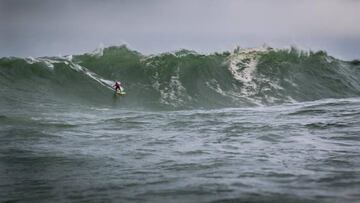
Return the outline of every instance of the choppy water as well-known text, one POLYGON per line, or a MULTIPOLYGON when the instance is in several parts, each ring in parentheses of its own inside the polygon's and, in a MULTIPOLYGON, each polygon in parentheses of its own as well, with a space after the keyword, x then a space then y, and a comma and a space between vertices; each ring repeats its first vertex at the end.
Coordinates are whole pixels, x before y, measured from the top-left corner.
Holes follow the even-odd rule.
POLYGON ((140 111, 121 109, 90 107, 78 105, 35 105, 30 109, 0 109, 0 201, 45 202, 63 201, 120 202, 222 202, 356 202, 360 200, 360 98, 351 99, 332 99, 268 107, 230 108, 210 110, 156 111, 140 111))

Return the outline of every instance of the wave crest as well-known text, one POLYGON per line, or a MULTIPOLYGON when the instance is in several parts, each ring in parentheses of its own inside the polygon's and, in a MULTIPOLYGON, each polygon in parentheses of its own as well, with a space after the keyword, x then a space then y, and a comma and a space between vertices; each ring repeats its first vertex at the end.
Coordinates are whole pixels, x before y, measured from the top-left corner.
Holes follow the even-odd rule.
POLYGON ((360 95, 360 63, 343 61, 329 56, 324 52, 305 52, 294 48, 288 49, 275 49, 268 47, 263 47, 256 49, 236 49, 230 52, 207 54, 200 54, 193 51, 184 50, 156 55, 145 56, 124 46, 105 48, 93 53, 73 56, 59 57, 24 58, 0 58, 0 76, 3 87, 0 93, 2 98, 7 98, 15 101, 25 99, 16 95, 18 90, 28 93, 27 99, 35 100, 41 100, 40 96, 54 101, 59 100, 89 102, 114 103, 111 87, 114 80, 121 80, 127 91, 128 95, 116 101, 125 107, 153 107, 173 109, 207 107, 211 108, 220 107, 232 107, 254 105, 268 105, 299 101, 306 101, 327 98, 336 98, 355 97, 360 95))

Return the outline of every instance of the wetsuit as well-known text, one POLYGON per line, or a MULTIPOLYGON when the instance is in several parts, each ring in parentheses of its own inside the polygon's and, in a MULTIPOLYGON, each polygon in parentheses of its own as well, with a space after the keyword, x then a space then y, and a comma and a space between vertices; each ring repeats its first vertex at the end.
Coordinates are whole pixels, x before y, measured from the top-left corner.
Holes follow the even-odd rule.
POLYGON ((120 83, 116 82, 114 86, 115 87, 115 91, 120 90, 121 92, 120 83))

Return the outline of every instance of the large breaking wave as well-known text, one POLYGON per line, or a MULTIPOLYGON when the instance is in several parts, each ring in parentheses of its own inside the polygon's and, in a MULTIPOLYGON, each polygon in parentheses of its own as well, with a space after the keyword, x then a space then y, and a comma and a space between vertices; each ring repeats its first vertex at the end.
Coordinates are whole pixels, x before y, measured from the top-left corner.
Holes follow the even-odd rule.
POLYGON ((104 48, 93 53, 73 56, 59 57, 19 58, 0 58, 0 105, 7 107, 15 105, 40 103, 44 105, 58 102, 82 104, 95 104, 104 105, 116 103, 122 107, 144 107, 173 109, 231 107, 278 104, 291 102, 316 100, 326 98, 335 98, 356 97, 360 95, 360 61, 343 61, 327 55, 324 51, 306 52, 294 48, 281 50, 264 47, 256 49, 242 49, 238 48, 231 52, 214 53, 205 55, 186 50, 147 56, 129 49, 125 46, 104 48), (111 87, 114 80, 121 80, 127 92, 127 96, 119 98, 114 97, 111 87))

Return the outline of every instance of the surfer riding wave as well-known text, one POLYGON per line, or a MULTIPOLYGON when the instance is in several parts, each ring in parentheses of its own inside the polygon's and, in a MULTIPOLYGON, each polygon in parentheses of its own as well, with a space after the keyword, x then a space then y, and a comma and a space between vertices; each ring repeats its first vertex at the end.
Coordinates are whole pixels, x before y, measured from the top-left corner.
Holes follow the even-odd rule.
POLYGON ((115 90, 115 94, 124 95, 125 95, 124 89, 121 84, 122 83, 118 81, 117 80, 113 86, 115 90))
POLYGON ((113 86, 115 88, 115 92, 120 91, 121 93, 121 82, 118 81, 117 80, 113 86))

